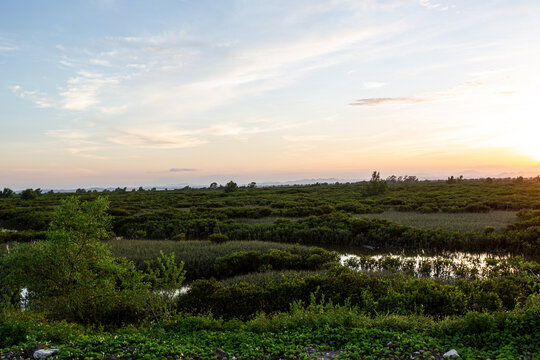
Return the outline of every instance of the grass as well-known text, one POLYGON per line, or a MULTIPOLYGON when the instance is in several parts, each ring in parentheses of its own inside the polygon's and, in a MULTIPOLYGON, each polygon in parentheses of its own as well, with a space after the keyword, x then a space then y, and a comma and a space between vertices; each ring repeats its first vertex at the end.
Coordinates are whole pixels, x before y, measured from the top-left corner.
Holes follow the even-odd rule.
POLYGON ((470 231, 482 231, 488 226, 492 226, 499 229, 518 221, 515 211, 493 211, 486 213, 430 213, 426 214, 414 212, 401 212, 391 210, 376 214, 366 214, 358 215, 359 217, 376 218, 386 219, 402 225, 407 225, 422 228, 435 228, 439 227, 444 229, 463 232, 470 231))
POLYGON ((279 243, 256 241, 230 241, 223 244, 215 244, 209 241, 182 241, 160 240, 113 240, 109 242, 110 243, 114 257, 124 257, 134 262, 139 269, 146 269, 145 261, 159 258, 161 250, 166 254, 174 252, 175 258, 179 261, 184 261, 188 278, 192 279, 199 278, 206 278, 212 276, 214 271, 213 266, 215 259, 239 251, 258 251, 265 252, 271 249, 278 249, 282 250, 290 248, 292 245, 279 243))

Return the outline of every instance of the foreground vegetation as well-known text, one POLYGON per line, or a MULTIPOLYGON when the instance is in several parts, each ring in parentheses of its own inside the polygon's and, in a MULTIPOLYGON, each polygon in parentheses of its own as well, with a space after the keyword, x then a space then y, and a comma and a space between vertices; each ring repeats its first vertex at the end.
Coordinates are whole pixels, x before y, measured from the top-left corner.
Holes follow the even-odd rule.
POLYGON ((60 359, 172 359, 183 358, 204 359, 227 358, 247 359, 308 358, 315 356, 329 358, 333 357, 359 359, 442 359, 442 355, 450 349, 455 349, 464 359, 533 359, 540 354, 540 313, 537 301, 524 308, 510 312, 497 312, 489 314, 474 312, 461 317, 436 320, 430 317, 386 315, 371 317, 364 315, 355 308, 316 301, 314 299, 306 306, 298 302, 293 303, 289 311, 271 317, 261 314, 248 321, 224 320, 210 316, 193 316, 179 315, 165 322, 117 329, 113 332, 84 328, 78 325, 65 323, 45 323, 27 314, 9 314, 0 321, 0 330, 10 326, 18 330, 20 345, 6 348, 3 355, 7 358, 32 354, 28 350, 45 343, 58 345, 61 350, 56 356, 60 359))
POLYGON ((32 192, 0 198, 0 225, 10 230, 1 232, 0 237, 11 245, 0 256, 0 351, 5 359, 31 358, 35 349, 45 346, 58 346, 57 359, 213 359, 217 358, 258 359, 331 357, 362 359, 439 359, 451 348, 467 359, 533 359, 540 355, 540 265, 533 254, 539 254, 540 214, 540 185, 535 180, 503 181, 473 181, 384 184, 378 179, 369 183, 262 189, 234 187, 160 192, 118 190, 109 194, 111 201, 96 194, 79 191, 80 197, 32 192), (411 216, 410 209, 418 213, 441 214, 463 220, 469 211, 489 211, 513 209, 518 221, 495 228, 496 222, 473 231, 402 225, 385 219, 360 217, 357 213, 385 211, 393 216, 411 216), (484 255, 482 262, 458 263, 449 255, 409 259, 388 254, 351 256, 343 264, 338 253, 311 244, 329 247, 345 245, 380 249, 499 250, 511 256, 484 255), (118 235, 136 238, 122 240, 118 235))

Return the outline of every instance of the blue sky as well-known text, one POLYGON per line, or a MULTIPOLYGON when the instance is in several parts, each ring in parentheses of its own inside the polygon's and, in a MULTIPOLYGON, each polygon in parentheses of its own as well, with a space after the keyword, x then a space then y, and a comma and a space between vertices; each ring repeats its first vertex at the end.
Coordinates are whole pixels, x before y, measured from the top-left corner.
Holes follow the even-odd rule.
POLYGON ((460 173, 470 176, 539 173, 540 149, 536 136, 540 131, 540 48, 539 1, 453 1, 449 0, 315 1, 7 1, 0 2, 0 152, 0 185, 14 188, 41 187, 127 186, 236 181, 241 183, 328 177, 344 179, 364 179, 376 168, 384 175, 413 174, 422 177, 440 177, 460 173))

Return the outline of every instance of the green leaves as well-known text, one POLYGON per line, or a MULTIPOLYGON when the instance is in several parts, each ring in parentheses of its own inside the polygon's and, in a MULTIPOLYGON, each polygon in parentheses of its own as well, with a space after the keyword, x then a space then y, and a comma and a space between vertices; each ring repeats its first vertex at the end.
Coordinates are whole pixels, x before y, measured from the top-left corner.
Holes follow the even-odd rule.
POLYGON ((135 270, 132 264, 123 259, 114 259, 109 248, 103 241, 108 238, 108 230, 110 226, 110 217, 106 212, 109 200, 99 197, 93 202, 81 202, 77 197, 71 197, 62 201, 56 211, 47 233, 47 240, 15 247, 11 253, 2 259, 0 266, 5 269, 5 275, 9 282, 6 286, 17 291, 26 288, 29 294, 28 309, 45 312, 50 318, 71 320, 86 323, 126 321, 128 312, 133 320, 141 317, 144 297, 147 289, 140 273, 135 270))
POLYGON ((151 261, 147 261, 147 272, 145 276, 147 280, 152 284, 154 290, 152 294, 149 298, 149 304, 154 320, 159 321, 164 318, 167 318, 173 315, 175 311, 175 299, 179 294, 187 272, 183 270, 184 266, 183 262, 177 263, 175 259, 175 254, 171 253, 167 255, 160 251, 160 257, 155 260, 155 264, 153 267, 151 261))

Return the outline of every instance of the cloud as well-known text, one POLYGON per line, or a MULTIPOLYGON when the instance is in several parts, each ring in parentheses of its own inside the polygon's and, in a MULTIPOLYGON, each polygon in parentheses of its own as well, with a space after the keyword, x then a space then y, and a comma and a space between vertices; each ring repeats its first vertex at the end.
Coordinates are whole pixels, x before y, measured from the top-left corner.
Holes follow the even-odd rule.
MULTIPOLYGON (((33 100, 38 106, 80 111, 99 110, 104 117, 130 112, 137 108, 138 113, 152 112, 155 120, 188 115, 216 107, 251 95, 286 87, 302 76, 318 69, 337 65, 349 60, 354 52, 364 43, 403 30, 403 24, 395 22, 385 26, 370 25, 334 28, 330 31, 297 34, 286 40, 276 39, 252 44, 240 41, 232 42, 228 38, 202 37, 193 37, 181 31, 165 31, 145 36, 105 36, 98 44, 99 49, 74 48, 58 45, 57 49, 61 52, 57 63, 71 74, 66 82, 57 86, 59 91, 33 100)), ((339 0, 329 8, 337 10, 353 6, 354 1, 343 2, 339 0)), ((236 129, 229 128, 228 133, 233 134, 260 131, 243 126, 236 129)), ((120 142, 132 143, 136 141, 116 138, 120 142)), ((372 83, 367 86, 380 86, 382 84, 372 83)))
POLYGON ((321 2, 313 1, 309 1, 309 6, 295 9, 294 11, 290 11, 282 17, 286 23, 300 23, 321 16, 330 16, 335 15, 336 12, 346 12, 347 14, 359 12, 364 12, 367 10, 392 10, 403 5, 403 3, 399 1, 385 1, 385 2, 374 0, 376 1, 366 0, 362 1, 352 0, 326 0, 321 2))
POLYGON ((116 49, 123 49, 122 44, 128 44, 133 47, 119 51, 134 56, 135 60, 125 64, 125 68, 139 74, 144 74, 145 82, 132 89, 126 89, 132 97, 142 99, 145 105, 172 112, 177 108, 184 113, 205 110, 244 96, 283 88, 305 74, 321 68, 337 65, 348 60, 358 45, 378 37, 403 30, 403 24, 391 24, 387 26, 368 26, 352 29, 340 29, 335 31, 267 45, 246 47, 223 45, 194 40, 193 44, 185 45, 185 36, 173 33, 163 33, 155 36, 137 37, 111 38, 116 49), (188 66, 192 72, 188 78, 181 69, 188 66), (165 80, 175 77, 183 79, 180 84, 165 80), (193 46, 197 50, 190 50, 189 46, 193 46))
POLYGON ((0 52, 7 52, 14 51, 19 49, 20 48, 11 41, 7 39, 0 37, 0 52))
POLYGON ((305 142, 320 141, 324 141, 329 139, 329 136, 325 135, 303 135, 295 136, 287 135, 282 137, 284 139, 291 142, 305 142))
POLYGON ((39 92, 35 90, 25 90, 19 85, 14 85, 9 87, 13 94, 17 96, 22 99, 27 99, 33 102, 37 105, 42 108, 46 108, 54 106, 54 101, 46 97, 46 94, 39 92))
POLYGON ((483 85, 483 82, 474 81, 466 82, 442 91, 430 93, 425 93, 407 97, 390 97, 368 98, 359 99, 348 105, 357 106, 375 106, 391 104, 416 104, 436 101, 466 95, 469 90, 483 85))
POLYGON ((109 137, 108 140, 119 145, 124 145, 144 148, 163 149, 171 149, 193 147, 205 144, 207 141, 200 139, 196 137, 176 134, 163 133, 151 134, 153 133, 143 132, 116 130, 121 134, 115 136, 109 137))
POLYGON ((364 82, 363 85, 365 89, 373 89, 382 87, 386 85, 388 83, 380 82, 364 82))
POLYGON ((98 103, 99 103, 99 95, 103 88, 119 84, 119 79, 116 77, 107 77, 98 73, 92 73, 84 71, 79 71, 76 76, 68 79, 67 89, 59 94, 63 99, 62 104, 65 109, 76 110, 84 110, 98 103))
POLYGON ((243 136, 283 130, 299 126, 296 124, 266 120, 264 121, 259 121, 263 124, 252 126, 243 126, 236 123, 226 123, 213 125, 209 127, 195 130, 192 131, 193 133, 218 136, 243 136))
POLYGON ((199 169, 189 168, 172 168, 168 171, 173 172, 188 172, 199 171, 199 169))
POLYGON ((102 59, 96 58, 92 59, 90 59, 89 62, 91 64, 96 65, 109 67, 112 66, 110 62, 110 61, 102 59))
POLYGON ((54 130, 46 130, 45 133, 46 136, 58 138, 62 139, 71 140, 85 139, 89 137, 91 135, 76 130, 58 129, 54 130))
POLYGON ((81 154, 82 157, 89 159, 98 160, 103 160, 111 158, 109 157, 100 155, 90 154, 81 154))
MULTIPOLYGON (((427 8, 431 9, 440 10, 444 11, 449 9, 451 7, 441 2, 437 2, 433 0, 419 0, 420 5, 427 8)), ((454 7, 456 6, 451 6, 454 7)))
POLYGON ((427 97, 421 98, 423 97, 394 97, 392 98, 389 97, 385 98, 370 98, 360 99, 349 105, 360 106, 374 106, 387 104, 392 103, 399 103, 412 104, 433 101, 434 98, 427 97))
POLYGON ((190 129, 184 129, 180 130, 165 126, 131 129, 119 128, 113 129, 114 134, 107 139, 115 144, 145 148, 164 149, 186 148, 199 146, 208 143, 212 137, 234 137, 238 139, 246 139, 246 135, 250 135, 282 130, 298 126, 298 124, 289 124, 282 122, 278 122, 266 119, 267 120, 254 120, 259 125, 251 126, 243 126, 236 123, 223 123, 205 127, 190 129))

